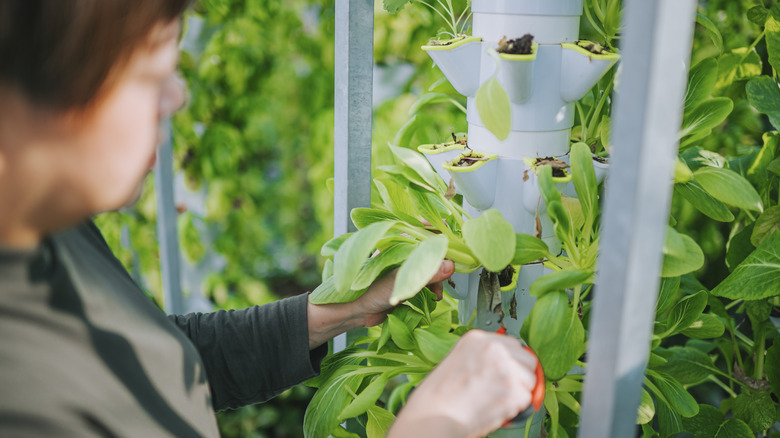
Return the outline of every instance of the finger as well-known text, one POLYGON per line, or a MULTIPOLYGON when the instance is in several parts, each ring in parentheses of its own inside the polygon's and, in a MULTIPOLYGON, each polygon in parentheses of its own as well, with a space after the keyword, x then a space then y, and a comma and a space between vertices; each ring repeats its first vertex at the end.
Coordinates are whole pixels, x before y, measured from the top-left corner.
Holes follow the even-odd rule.
POLYGON ((444 281, 451 276, 454 272, 454 263, 450 260, 444 260, 441 264, 439 269, 434 276, 430 279, 429 284, 440 282, 444 281))
POLYGON ((520 341, 511 336, 501 335, 497 335, 493 333, 488 333, 492 336, 498 337, 498 341, 505 345, 512 357, 514 359, 525 366, 530 370, 535 370, 538 360, 535 354, 532 353, 525 349, 520 341))
POLYGON ((436 297, 436 301, 442 300, 443 296, 443 283, 439 282, 437 282, 428 285, 429 290, 435 294, 437 298, 436 297))

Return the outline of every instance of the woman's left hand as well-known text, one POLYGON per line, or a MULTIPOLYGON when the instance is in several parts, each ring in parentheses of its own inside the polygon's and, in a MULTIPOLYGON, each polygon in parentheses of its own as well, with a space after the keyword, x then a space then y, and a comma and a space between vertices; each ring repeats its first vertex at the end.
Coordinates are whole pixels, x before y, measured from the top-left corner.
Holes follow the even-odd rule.
MULTIPOLYGON (((374 282, 364 294, 353 303, 355 306, 355 313, 364 317, 364 326, 373 326, 382 323, 385 319, 387 315, 395 307, 390 304, 390 299, 394 285, 397 272, 396 269, 374 282)), ((441 300, 443 291, 443 281, 447 280, 454 272, 454 263, 449 260, 444 260, 439 269, 427 286, 441 300)))

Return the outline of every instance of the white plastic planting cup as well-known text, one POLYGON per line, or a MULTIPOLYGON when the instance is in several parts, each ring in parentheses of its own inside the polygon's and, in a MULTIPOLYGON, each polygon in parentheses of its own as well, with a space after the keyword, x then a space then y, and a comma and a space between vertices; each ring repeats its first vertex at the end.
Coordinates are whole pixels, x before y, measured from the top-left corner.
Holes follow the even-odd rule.
POLYGON ((442 46, 427 45, 422 47, 452 85, 460 94, 470 97, 475 96, 480 84, 480 61, 482 44, 480 37, 468 37, 450 45, 442 46))
POLYGON ((455 144, 444 146, 440 145, 435 149, 433 144, 425 144, 427 145, 422 145, 417 148, 418 152, 422 153, 427 159, 436 172, 448 183, 450 179, 450 173, 443 168, 443 164, 448 161, 452 160, 462 153, 465 148, 465 145, 455 144))
POLYGON ((497 155, 486 154, 481 152, 470 151, 461 154, 452 161, 444 163, 443 167, 450 173, 458 190, 464 197, 466 201, 473 207, 479 210, 486 210, 492 206, 495 198, 495 190, 497 171, 497 155), (477 161, 473 165, 466 167, 458 167, 451 164, 453 162, 457 162, 462 156, 467 154, 487 158, 489 161, 477 161))
POLYGON ((566 102, 575 102, 580 99, 612 68, 619 58, 618 54, 613 53, 600 55, 594 54, 575 44, 566 43, 562 45, 561 82, 561 98, 566 102))
POLYGON ((517 55, 500 53, 500 67, 498 71, 497 79, 507 93, 511 102, 517 104, 525 103, 531 96, 533 88, 534 66, 538 50, 538 44, 534 43, 532 46, 532 53, 525 55, 517 55))

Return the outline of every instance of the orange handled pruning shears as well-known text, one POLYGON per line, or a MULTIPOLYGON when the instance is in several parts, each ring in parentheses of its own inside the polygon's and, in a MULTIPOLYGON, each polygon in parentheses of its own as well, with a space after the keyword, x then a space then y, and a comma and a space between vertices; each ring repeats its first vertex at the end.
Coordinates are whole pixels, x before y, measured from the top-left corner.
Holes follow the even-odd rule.
MULTIPOLYGON (((536 383, 532 391, 532 405, 518 414, 517 416, 505 423, 503 427, 508 427, 520 422, 524 421, 531 417, 535 413, 540 411, 544 400, 546 387, 546 381, 542 367, 537 356, 537 364, 535 369, 536 383)), ((506 334, 506 329, 503 325, 495 333, 502 335, 506 334)), ((535 353, 528 345, 524 345, 525 349, 536 357, 535 353)))

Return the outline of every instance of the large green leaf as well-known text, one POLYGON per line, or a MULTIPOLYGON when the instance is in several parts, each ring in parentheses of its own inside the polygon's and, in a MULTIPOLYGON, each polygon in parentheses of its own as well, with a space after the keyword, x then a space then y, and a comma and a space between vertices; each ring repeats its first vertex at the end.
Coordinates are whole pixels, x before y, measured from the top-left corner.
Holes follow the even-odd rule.
POLYGON ((397 215, 389 211, 375 208, 356 208, 351 211, 350 215, 352 221, 359 230, 365 228, 370 225, 377 222, 387 222, 398 221, 399 219, 397 215))
POLYGON ((411 331, 405 323, 394 314, 389 314, 386 322, 389 328, 391 338, 398 347, 405 350, 413 350, 417 345, 411 331))
POLYGON ((751 244, 757 247, 767 238, 773 233, 780 230, 780 205, 776 205, 765 210, 756 220, 751 236, 751 244))
POLYGON ((637 424, 646 424, 650 422, 654 418, 655 414, 655 408, 653 400, 650 394, 644 389, 642 389, 642 394, 640 404, 638 411, 637 424))
POLYGON ((547 257, 549 254, 549 249, 545 242, 534 236, 521 233, 516 233, 515 236, 516 240, 515 251, 511 264, 516 265, 522 265, 531 263, 547 257))
POLYGON ((396 158, 402 162, 404 166, 410 169, 430 186, 435 188, 442 193, 446 190, 447 185, 438 174, 431 166, 427 159, 421 154, 413 150, 391 145, 389 147, 396 158))
POLYGON ((734 82, 752 78, 761 75, 762 67, 761 59, 754 49, 747 53, 747 48, 740 48, 734 50, 730 53, 725 54, 720 57, 718 63, 718 80, 716 84, 716 90, 720 90, 733 84, 734 82))
POLYGON ((539 278, 530 286, 529 290, 532 296, 540 297, 552 291, 564 291, 587 282, 592 282, 594 273, 592 271, 572 269, 568 269, 549 273, 539 278))
POLYGON ((695 385, 703 382, 718 369, 714 367, 712 360, 703 351, 690 347, 678 347, 668 349, 672 354, 667 359, 666 363, 656 369, 672 376, 680 383, 684 385, 695 385))
POLYGON ((709 194, 728 205, 730 205, 747 210, 751 210, 756 211, 761 210, 761 198, 753 187, 746 179, 736 172, 731 170, 711 167, 704 167, 694 172, 694 177, 709 194))
POLYGON ((515 256, 516 238, 512 225, 506 220, 498 210, 492 209, 486 211, 475 219, 467 221, 463 227, 463 236, 466 243, 478 260, 488 271, 499 272, 509 264, 515 256))
POLYGON ((450 333, 436 333, 428 329, 418 328, 413 331, 413 335, 422 354, 430 361, 435 364, 439 363, 449 352, 460 337, 450 333))
POLYGON ((384 250, 366 262, 353 282, 351 286, 351 290, 362 290, 366 289, 378 278, 389 270, 398 266, 405 260, 406 260, 415 247, 413 244, 405 243, 398 243, 384 250))
POLYGON ((696 22, 705 28, 712 41, 718 50, 718 52, 723 52, 723 38, 718 28, 709 18, 702 14, 697 13, 696 22))
POLYGON ((673 227, 667 225, 667 231, 664 244, 662 251, 665 256, 676 258, 684 258, 686 255, 686 246, 681 234, 677 232, 673 227))
POLYGON ((780 396, 780 341, 776 337, 771 347, 767 349, 765 366, 766 374, 771 386, 772 391, 776 396, 780 396))
POLYGON ((712 294, 732 299, 758 300, 775 296, 780 294, 780 232, 775 232, 770 236, 752 253, 740 264, 736 267, 730 275, 712 290, 712 294))
POLYGON ((710 314, 704 313, 693 323, 686 329, 681 332, 684 335, 694 339, 711 339, 720 337, 725 332, 725 326, 717 316, 710 314))
POLYGON ((711 57, 703 59, 692 68, 689 75, 689 81, 685 99, 685 111, 690 111, 709 97, 712 93, 718 78, 718 63, 716 59, 711 57))
POLYGON ((714 438, 717 434, 721 426, 725 419, 725 415, 719 410, 713 406, 704 404, 699 404, 699 414, 689 418, 683 418, 682 422, 684 430, 691 433, 697 438, 714 438))
POLYGON ((313 304, 347 303, 355 300, 361 296, 366 290, 355 290, 349 289, 342 291, 338 290, 335 285, 335 276, 331 276, 317 287, 309 296, 309 302, 313 304))
POLYGON ((511 130, 511 109, 508 95, 495 76, 493 76, 480 86, 476 94, 476 104, 479 115, 483 125, 500 140, 505 140, 508 136, 511 130))
POLYGON ((703 102, 684 115, 682 130, 680 136, 683 140, 680 147, 682 148, 690 144, 685 139, 697 139, 709 134, 712 130, 719 125, 726 119, 733 109, 733 103, 730 98, 722 97, 718 97, 709 99, 703 102))
POLYGON ((732 410, 735 417, 747 423, 754 433, 761 433, 765 431, 775 423, 775 418, 777 409, 768 391, 759 391, 757 392, 743 392, 733 401, 732 410))
POLYGON ((747 15, 748 19, 753 23, 763 27, 765 24, 769 16, 769 11, 765 7, 761 6, 754 6, 748 10, 747 15))
POLYGON ((756 248, 751 242, 752 233, 755 223, 751 223, 750 225, 740 230, 729 239, 727 246, 726 263, 730 271, 732 271, 753 252, 756 248))
POLYGON ((373 406, 368 409, 367 414, 366 432, 367 438, 384 438, 387 434, 392 424, 395 420, 395 416, 386 410, 377 406, 373 406))
POLYGON ((704 264, 705 259, 702 251, 698 244, 690 237, 681 233, 679 236, 684 241, 686 255, 681 258, 670 255, 664 255, 662 274, 663 277, 675 277, 684 275, 688 273, 693 272, 701 268, 704 264))
POLYGON ((389 373, 385 372, 376 376, 371 383, 352 400, 341 412, 339 416, 339 421, 342 422, 347 419, 355 417, 362 414, 367 411, 370 407, 374 405, 381 395, 388 381, 389 373))
POLYGON ((755 438, 755 436, 748 425, 739 419, 729 419, 720 425, 714 438, 755 438))
POLYGON ((336 290, 340 292, 345 293, 349 291, 353 282, 364 263, 375 249, 377 244, 393 226, 395 222, 379 222, 370 225, 365 228, 360 230, 348 238, 341 246, 335 256, 334 273, 336 290))
POLYGON ((683 197, 689 202, 698 210, 709 217, 717 221, 724 222, 730 222, 734 220, 734 216, 725 204, 711 196, 697 181, 693 180, 684 183, 679 183, 674 185, 675 192, 683 197))
POLYGON ((399 11, 403 9, 407 4, 413 2, 413 0, 383 0, 383 6, 386 11, 392 14, 394 14, 399 11))
POLYGON ((666 324, 666 336, 670 336, 688 328, 699 319, 708 302, 708 296, 706 291, 701 291, 695 294, 687 296, 677 302, 667 317, 666 324))
POLYGON ((572 145, 570 153, 570 161, 573 183, 585 217, 593 220, 599 215, 598 190, 598 184, 593 166, 593 162, 590 149, 583 141, 572 145))
POLYGON ((658 393, 655 393, 657 403, 656 408, 656 412, 658 420, 658 426, 661 438, 665 438, 682 431, 683 427, 681 417, 669 404, 665 399, 658 396, 658 393))
POLYGON ((780 90, 777 83, 773 78, 766 76, 762 76, 751 79, 745 87, 749 103, 760 112, 767 115, 771 123, 776 129, 780 129, 780 90))
POLYGON ((780 22, 775 16, 769 16, 765 22, 766 42, 769 61, 775 71, 780 71, 780 22))
POLYGON ((662 278, 657 302, 656 311, 657 315, 664 315, 672 306, 675 303, 680 285, 680 277, 670 277, 668 278, 662 278))
POLYGON ((305 436, 313 438, 322 436, 323 431, 329 431, 337 427, 340 422, 338 418, 343 409, 352 401, 352 396, 345 389, 345 385, 356 390, 365 376, 351 374, 346 371, 355 370, 360 367, 353 365, 345 368, 345 373, 335 377, 316 392, 305 412, 303 428, 305 436))
POLYGON ((567 294, 560 292, 551 292, 539 298, 531 311, 531 319, 528 337, 529 344, 536 353, 541 362, 547 381, 557 381, 567 374, 584 351, 584 329, 580 320, 576 316, 572 318, 573 309, 569 305, 567 294))
POLYGON ((563 206, 562 202, 555 200, 547 202, 548 214, 554 225, 554 232, 557 238, 564 243, 574 242, 574 238, 572 234, 572 219, 568 211, 563 206))
POLYGON ((417 294, 431 279, 438 271, 445 256, 448 248, 448 238, 442 235, 436 235, 424 241, 416 248, 412 252, 407 259, 401 266, 396 277, 393 291, 390 300, 391 304, 395 305, 417 294))
POLYGON ((746 175, 749 181, 756 187, 761 187, 767 184, 769 166, 772 162, 780 149, 780 135, 776 132, 767 132, 762 135, 763 145, 748 169, 746 175))
POLYGON ((692 417, 698 413, 699 409, 695 399, 685 389, 681 384, 670 375, 660 372, 648 370, 648 374, 652 379, 673 409, 683 417, 692 417))
POLYGON ((373 178, 373 183, 379 194, 383 205, 388 209, 400 217, 404 217, 404 221, 415 226, 421 226, 421 223, 417 220, 410 221, 411 216, 415 211, 407 193, 407 188, 408 184, 400 185, 393 179, 386 176, 373 178))
POLYGON ((322 246, 321 251, 321 255, 324 257, 330 257, 334 256, 343 243, 350 237, 355 233, 346 233, 335 237, 331 239, 322 246))

